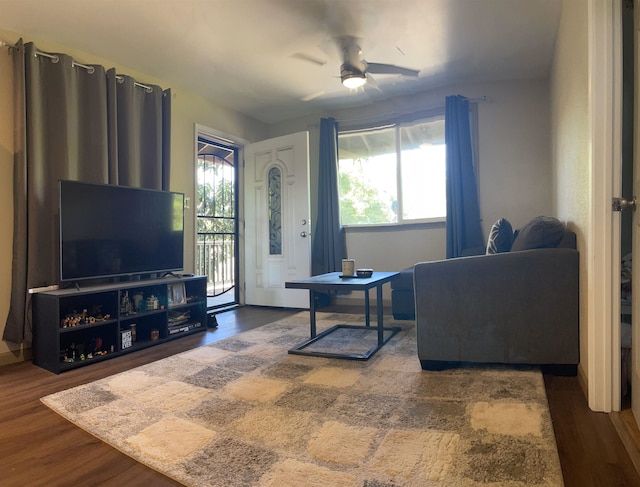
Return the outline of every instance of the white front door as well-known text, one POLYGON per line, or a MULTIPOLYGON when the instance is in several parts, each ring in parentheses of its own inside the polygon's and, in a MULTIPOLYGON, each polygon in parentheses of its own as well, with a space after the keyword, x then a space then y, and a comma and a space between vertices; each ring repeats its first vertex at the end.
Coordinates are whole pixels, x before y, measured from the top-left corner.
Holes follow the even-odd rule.
POLYGON ((285 281, 309 277, 311 270, 310 214, 308 170, 309 163, 308 132, 301 132, 248 145, 245 149, 245 283, 245 304, 278 307, 309 308, 309 291, 285 288, 285 281))

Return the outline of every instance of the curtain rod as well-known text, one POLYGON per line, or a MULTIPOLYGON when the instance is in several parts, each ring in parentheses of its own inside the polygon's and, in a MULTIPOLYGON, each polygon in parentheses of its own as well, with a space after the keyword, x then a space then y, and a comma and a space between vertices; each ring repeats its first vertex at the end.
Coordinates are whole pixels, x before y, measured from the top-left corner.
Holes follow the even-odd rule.
POLYGON ((7 41, 0 40, 0 46, 3 46, 8 48, 9 49, 16 49, 17 47, 17 45, 6 42, 7 41))
MULTIPOLYGON (((89 74, 93 74, 95 71, 95 67, 79 63, 72 59, 72 67, 79 67, 85 69, 89 74)), ((35 52, 36 56, 40 55, 51 59, 53 63, 59 62, 59 55, 50 54, 37 50, 35 52)), ((145 89, 149 93, 153 92, 153 87, 134 81, 134 86, 139 87, 145 89)), ((16 44, 12 44, 2 40, 0 40, 0 45, 8 48, 9 49, 15 49, 18 47, 16 44)), ((116 80, 121 83, 124 82, 124 77, 121 75, 116 75, 116 80)))
MULTIPOLYGON (((95 71, 95 67, 79 63, 72 59, 72 67, 79 67, 85 69, 89 74, 93 74, 95 71)), ((51 54, 36 50, 35 52, 36 56, 40 55, 51 59, 53 63, 59 62, 59 55, 51 54)), ((134 86, 136 86, 145 89, 149 93, 153 92, 153 87, 134 81, 134 86)), ((124 77, 121 75, 116 75, 115 78, 120 83, 124 82, 124 77)))
MULTIPOLYGON (((134 86, 136 86, 144 89, 149 93, 153 92, 153 88, 150 86, 134 81, 134 86)), ((120 75, 115 76, 118 81, 118 82, 123 83, 124 81, 124 77, 120 75)))
MULTIPOLYGON (((444 104, 439 106, 433 106, 425 108, 416 112, 409 112, 405 113, 401 112, 391 112, 352 119, 336 120, 338 124, 344 124, 383 121, 391 117, 410 117, 414 115, 418 115, 426 112, 440 109, 444 109, 444 104)), ((468 102, 473 103, 478 103, 488 101, 488 97, 484 95, 476 98, 468 98, 468 102)))

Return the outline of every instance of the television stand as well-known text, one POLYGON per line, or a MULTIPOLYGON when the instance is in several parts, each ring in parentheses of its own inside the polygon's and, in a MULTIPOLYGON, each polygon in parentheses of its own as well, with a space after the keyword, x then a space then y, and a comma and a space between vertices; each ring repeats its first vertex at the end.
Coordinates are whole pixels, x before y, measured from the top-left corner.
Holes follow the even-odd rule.
POLYGON ((88 286, 81 288, 75 282, 75 287, 39 292, 33 298, 34 335, 33 340, 33 363, 54 373, 62 372, 132 352, 207 329, 207 278, 203 276, 186 277, 166 277, 141 281, 131 281, 88 286))

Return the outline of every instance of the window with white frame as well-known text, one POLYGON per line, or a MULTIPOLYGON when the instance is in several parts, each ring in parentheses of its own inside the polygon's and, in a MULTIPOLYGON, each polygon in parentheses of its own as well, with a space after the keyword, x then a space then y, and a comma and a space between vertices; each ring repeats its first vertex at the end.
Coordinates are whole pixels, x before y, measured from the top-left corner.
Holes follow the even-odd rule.
POLYGON ((446 217, 446 176, 445 165, 446 149, 444 135, 444 115, 430 119, 390 125, 384 127, 338 133, 340 212, 342 225, 381 225, 444 221, 446 217))

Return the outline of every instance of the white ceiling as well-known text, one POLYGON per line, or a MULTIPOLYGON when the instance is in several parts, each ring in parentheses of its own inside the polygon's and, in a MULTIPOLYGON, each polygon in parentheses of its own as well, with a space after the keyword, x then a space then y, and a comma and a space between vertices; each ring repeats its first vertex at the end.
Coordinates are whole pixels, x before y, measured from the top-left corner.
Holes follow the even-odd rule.
POLYGON ((0 0, 0 28, 21 34, 26 41, 43 38, 98 56, 166 81, 168 87, 178 87, 198 93, 217 104, 231 108, 266 123, 273 123, 310 114, 369 103, 385 97, 418 92, 453 83, 546 77, 550 69, 561 8, 561 0, 0 0), (339 72, 342 59, 334 40, 337 35, 350 35, 363 38, 363 57, 370 62, 389 63, 421 70, 418 78, 376 75, 377 89, 368 84, 364 90, 351 91, 340 85, 339 72))

